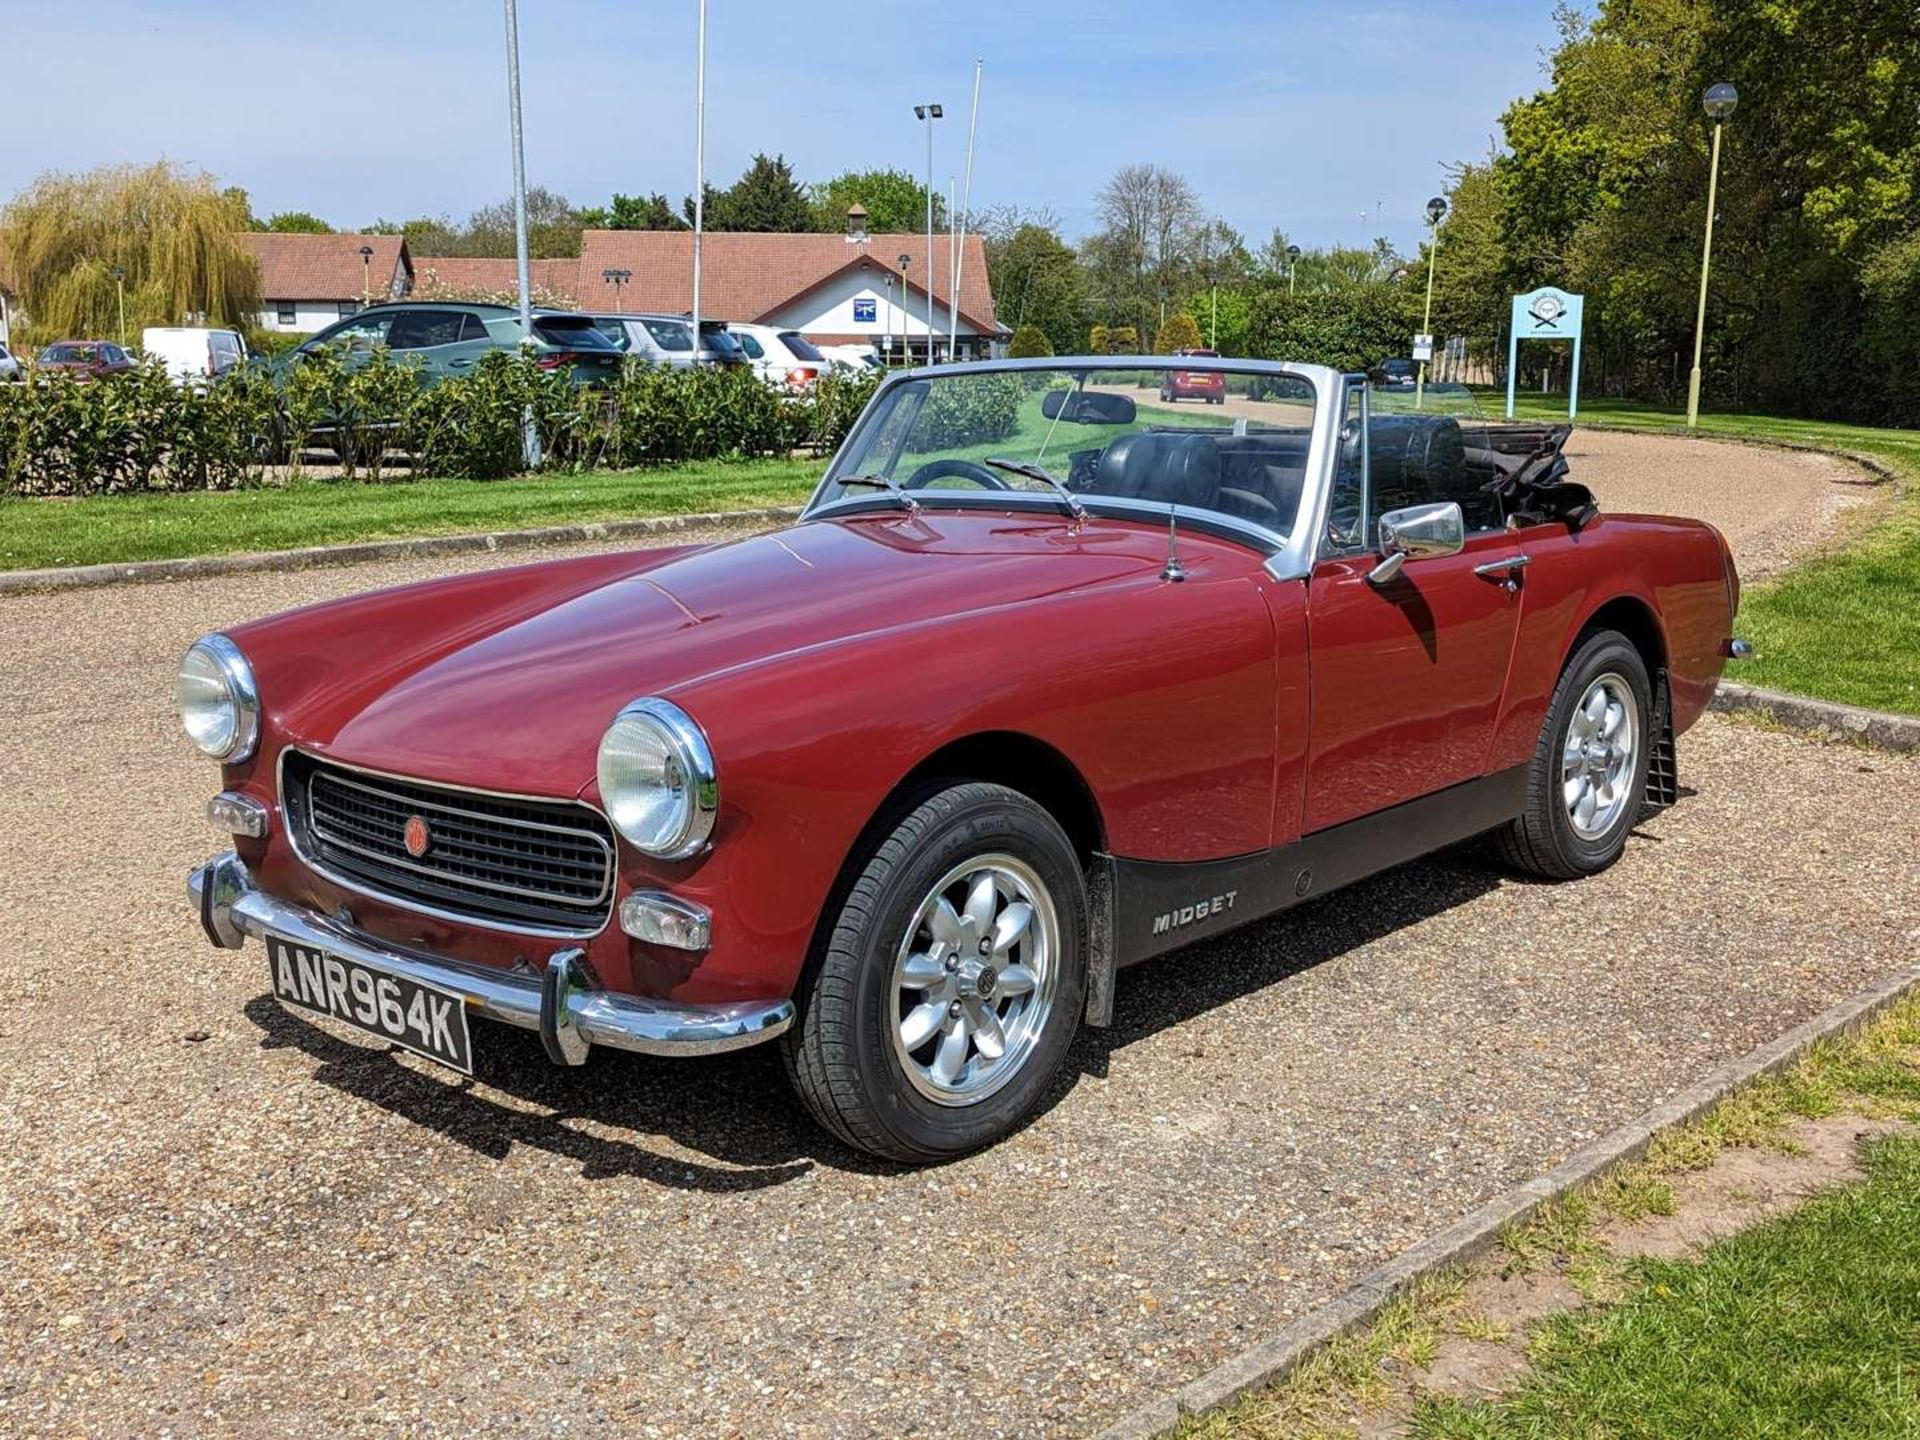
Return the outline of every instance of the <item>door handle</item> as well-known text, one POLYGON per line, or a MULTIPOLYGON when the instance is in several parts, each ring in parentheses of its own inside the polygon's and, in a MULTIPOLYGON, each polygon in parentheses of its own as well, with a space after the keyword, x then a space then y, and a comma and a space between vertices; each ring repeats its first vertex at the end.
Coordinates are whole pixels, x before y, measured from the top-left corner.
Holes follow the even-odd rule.
POLYGON ((1529 565, 1532 558, 1524 553, 1491 561, 1473 567, 1477 576, 1488 579, 1517 578, 1515 573, 1529 565))

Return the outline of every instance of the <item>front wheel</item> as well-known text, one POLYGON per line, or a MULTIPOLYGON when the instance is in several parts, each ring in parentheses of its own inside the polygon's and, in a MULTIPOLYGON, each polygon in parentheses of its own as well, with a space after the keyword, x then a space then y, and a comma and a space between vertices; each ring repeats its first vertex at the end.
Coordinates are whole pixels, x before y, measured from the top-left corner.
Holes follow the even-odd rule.
POLYGON ((1572 879, 1598 873, 1618 859, 1643 804, 1654 734, 1652 686, 1644 660, 1630 641, 1616 631, 1595 631, 1580 642, 1561 673, 1530 768, 1526 809, 1499 834, 1500 852, 1516 868, 1548 879, 1572 879))
POLYGON ((821 958, 799 996, 799 1019, 781 1043, 788 1074, 799 1096, 823 1127, 854 1147, 894 1160, 926 1163, 965 1153, 1008 1134, 1030 1113, 1063 1062, 1084 1005, 1088 919, 1084 875, 1071 843, 1051 816, 1028 797, 998 785, 967 783, 940 790, 912 809, 872 851, 848 892, 821 958))

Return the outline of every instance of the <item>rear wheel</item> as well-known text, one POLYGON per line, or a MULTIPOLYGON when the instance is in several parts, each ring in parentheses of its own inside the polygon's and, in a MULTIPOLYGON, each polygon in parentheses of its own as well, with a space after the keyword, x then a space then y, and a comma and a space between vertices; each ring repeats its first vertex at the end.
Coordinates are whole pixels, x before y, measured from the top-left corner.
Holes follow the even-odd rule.
POLYGON ((1562 671, 1530 769, 1526 809, 1498 837, 1503 856, 1519 869, 1549 879, 1571 879, 1593 874, 1610 866, 1621 853, 1644 800, 1652 743, 1652 689, 1645 663, 1633 644, 1616 631, 1595 631, 1580 642, 1562 671))
POLYGON ((848 893, 819 963, 800 995, 800 1016, 781 1044, 796 1093, 825 1128, 853 1146, 887 1158, 922 1163, 964 1153, 1008 1134, 1031 1111, 1062 1064, 1085 1002, 1087 907, 1082 870, 1070 842, 1050 815, 1027 797, 1000 786, 970 782, 941 790, 913 808, 872 852, 848 893))

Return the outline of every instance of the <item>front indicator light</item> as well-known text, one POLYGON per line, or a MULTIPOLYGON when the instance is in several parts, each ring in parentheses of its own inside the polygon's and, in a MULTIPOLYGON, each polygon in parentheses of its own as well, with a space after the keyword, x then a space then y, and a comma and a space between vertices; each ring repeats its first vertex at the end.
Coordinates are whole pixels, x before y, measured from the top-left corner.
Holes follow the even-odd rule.
POLYGON ((708 911, 675 897, 657 892, 635 892, 621 903, 619 915, 622 930, 633 938, 649 943, 690 951, 706 951, 710 946, 711 922, 708 911))
POLYGON ((251 838, 264 838, 269 831, 270 813, 266 806, 254 798, 227 790, 209 800, 206 811, 209 822, 215 829, 223 833, 251 838))

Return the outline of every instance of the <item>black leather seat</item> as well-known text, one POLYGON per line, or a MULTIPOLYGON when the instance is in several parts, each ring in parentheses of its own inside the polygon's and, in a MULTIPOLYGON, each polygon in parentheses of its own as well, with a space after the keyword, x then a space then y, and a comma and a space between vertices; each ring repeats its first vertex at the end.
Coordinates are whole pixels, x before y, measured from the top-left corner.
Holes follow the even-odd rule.
POLYGON ((1197 508, 1216 508, 1220 489, 1220 462, 1217 444, 1207 435, 1137 432, 1116 438, 1101 455, 1091 488, 1094 493, 1197 508))

